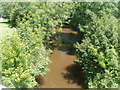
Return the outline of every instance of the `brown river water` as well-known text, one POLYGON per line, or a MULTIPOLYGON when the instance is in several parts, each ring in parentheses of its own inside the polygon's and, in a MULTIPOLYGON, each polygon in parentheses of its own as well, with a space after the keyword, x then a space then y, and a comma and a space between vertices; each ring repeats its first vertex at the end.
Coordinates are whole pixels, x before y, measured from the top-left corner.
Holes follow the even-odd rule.
POLYGON ((43 82, 42 83, 39 87, 40 88, 82 88, 79 90, 84 90, 86 87, 85 83, 84 85, 84 80, 83 75, 81 71, 82 71, 80 67, 74 63, 75 58, 76 60, 75 47, 74 49, 73 45, 76 41, 75 37, 77 34, 77 32, 72 30, 72 29, 67 28, 63 28, 63 31, 62 32, 58 34, 58 39, 56 44, 55 44, 53 48, 53 52, 54 53, 50 54, 50 58, 51 62, 48 67, 50 68, 50 72, 49 72, 43 77, 41 78, 43 78, 43 82))

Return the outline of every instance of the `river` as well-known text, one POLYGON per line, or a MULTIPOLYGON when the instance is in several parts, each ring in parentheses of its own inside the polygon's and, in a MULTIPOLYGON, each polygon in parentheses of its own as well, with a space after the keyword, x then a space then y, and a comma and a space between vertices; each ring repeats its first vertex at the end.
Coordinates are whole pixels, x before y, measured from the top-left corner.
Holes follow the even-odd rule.
POLYGON ((50 60, 52 61, 49 65, 48 67, 50 68, 50 72, 46 74, 43 78, 44 81, 43 81, 42 85, 38 86, 41 88, 81 88, 81 90, 84 90, 86 87, 84 83, 83 85, 84 81, 84 80, 81 68, 77 65, 74 62, 74 61, 76 58, 75 50, 74 46, 73 46, 76 41, 75 36, 76 38, 77 32, 69 28, 63 28, 62 32, 58 34, 58 39, 56 45, 54 45, 53 52, 54 53, 50 54, 50 60))

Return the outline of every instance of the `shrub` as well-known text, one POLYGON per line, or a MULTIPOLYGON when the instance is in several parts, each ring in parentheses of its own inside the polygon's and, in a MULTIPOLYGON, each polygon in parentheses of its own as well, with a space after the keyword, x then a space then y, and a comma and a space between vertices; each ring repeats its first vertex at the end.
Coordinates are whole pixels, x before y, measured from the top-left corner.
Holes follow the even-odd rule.
POLYGON ((26 54, 25 45, 23 42, 22 43, 19 37, 15 32, 14 35, 11 37, 7 37, 5 41, 2 44, 2 77, 3 83, 7 86, 11 88, 27 88, 25 87, 32 88, 35 84, 36 86, 36 82, 35 82, 33 74, 34 70, 31 66, 32 66, 32 64, 30 60, 31 60, 31 55, 27 53, 26 54))
POLYGON ((84 31, 85 31, 85 39, 83 39, 81 44, 77 43, 76 45, 78 56, 78 60, 74 61, 77 63, 82 65, 83 66, 83 70, 86 76, 85 76, 87 79, 87 81, 89 88, 117 88, 118 86, 118 22, 116 18, 112 16, 111 18, 109 15, 106 15, 100 18, 94 18, 93 20, 84 31))

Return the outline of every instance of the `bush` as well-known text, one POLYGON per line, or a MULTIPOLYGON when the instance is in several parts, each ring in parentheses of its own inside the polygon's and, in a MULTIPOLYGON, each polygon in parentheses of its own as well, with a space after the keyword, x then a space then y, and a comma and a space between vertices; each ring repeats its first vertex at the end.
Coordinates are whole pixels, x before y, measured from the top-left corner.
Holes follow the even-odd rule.
POLYGON ((30 60, 31 60, 31 55, 27 53, 26 54, 25 45, 23 42, 22 43, 19 37, 15 32, 14 35, 11 37, 7 37, 6 39, 2 44, 2 78, 3 82, 5 85, 10 87, 11 88, 27 88, 25 87, 32 88, 35 84, 36 86, 36 82, 35 82, 33 74, 34 70, 31 66, 32 66, 32 64, 30 60))
POLYGON ((96 16, 100 18, 101 17, 107 14, 107 15, 116 16, 117 18, 118 13, 119 9, 118 11, 118 5, 119 7, 118 3, 110 2, 103 2, 105 3, 101 2, 88 2, 90 3, 86 2, 82 2, 78 3, 75 3, 74 10, 72 13, 71 17, 70 18, 70 23, 69 23, 71 27, 76 28, 74 29, 78 29, 80 25, 81 29, 83 25, 84 26, 87 25, 91 22, 92 22, 95 17, 96 16))
POLYGON ((78 60, 76 60, 76 63, 78 63, 82 65, 83 66, 83 70, 86 76, 85 76, 87 79, 87 81, 89 88, 117 88, 118 86, 118 23, 117 19, 113 16, 111 17, 107 15, 106 15, 100 18, 94 18, 93 20, 84 31, 85 31, 85 39, 81 41, 83 42, 80 44, 76 44, 77 51, 78 55, 78 60))

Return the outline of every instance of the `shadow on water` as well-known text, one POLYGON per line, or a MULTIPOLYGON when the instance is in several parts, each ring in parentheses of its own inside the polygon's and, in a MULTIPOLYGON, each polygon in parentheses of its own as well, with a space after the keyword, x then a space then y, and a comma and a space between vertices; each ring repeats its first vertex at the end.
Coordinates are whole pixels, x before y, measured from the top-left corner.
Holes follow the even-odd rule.
POLYGON ((76 53, 74 45, 78 40, 75 38, 76 34, 75 33, 77 32, 73 31, 74 32, 70 31, 70 32, 66 30, 67 32, 68 33, 64 32, 60 32, 58 35, 58 38, 59 36, 57 43, 58 41, 58 46, 57 44, 58 50, 65 52, 67 53, 65 54, 71 55, 75 55, 76 53))
POLYGON ((89 87, 87 86, 89 85, 85 84, 85 80, 86 80, 84 77, 84 75, 80 66, 76 64, 71 64, 73 65, 70 65, 65 68, 66 72, 65 73, 61 73, 65 79, 66 79, 68 83, 76 83, 78 85, 82 86, 82 88, 86 89, 89 87))
POLYGON ((66 54, 71 55, 75 55, 76 53, 75 48, 72 46, 67 45, 63 45, 59 47, 58 46, 58 50, 59 50, 66 53, 66 54))
MULTIPOLYGON (((70 65, 65 68, 64 68, 66 72, 62 73, 61 73, 64 78, 65 79, 66 79, 68 83, 76 83, 78 85, 82 86, 84 88, 88 88, 88 86, 89 85, 85 84, 85 80, 86 80, 84 77, 84 75, 82 71, 82 68, 77 64, 72 64, 70 65)), ((78 41, 76 37, 75 39, 75 35, 77 35, 71 32, 69 33, 65 33, 63 32, 59 34, 60 36, 61 42, 62 44, 59 48, 58 46, 58 50, 65 52, 67 53, 65 54, 72 55, 76 55, 76 51, 74 45, 77 41, 78 41)))

